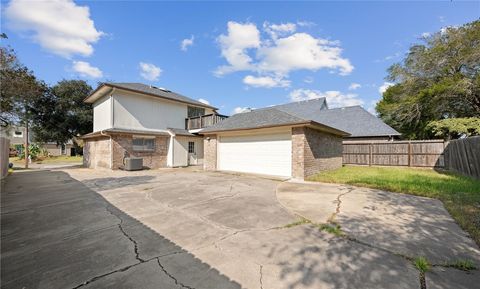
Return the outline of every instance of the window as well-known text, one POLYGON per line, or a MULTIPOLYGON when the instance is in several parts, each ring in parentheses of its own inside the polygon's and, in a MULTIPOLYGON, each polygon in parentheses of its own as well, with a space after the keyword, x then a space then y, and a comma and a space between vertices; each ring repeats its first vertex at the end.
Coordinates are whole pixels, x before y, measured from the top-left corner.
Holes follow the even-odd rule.
POLYGON ((14 133, 15 137, 23 137, 23 132, 21 131, 15 131, 14 133))
POLYGON ((205 110, 204 108, 188 106, 187 113, 187 117, 189 118, 194 117, 201 116, 205 115, 205 110))
POLYGON ((188 142, 188 153, 195 153, 195 142, 188 142))
POLYGON ((155 149, 155 139, 153 138, 133 138, 133 141, 132 146, 134 151, 154 151, 155 149))

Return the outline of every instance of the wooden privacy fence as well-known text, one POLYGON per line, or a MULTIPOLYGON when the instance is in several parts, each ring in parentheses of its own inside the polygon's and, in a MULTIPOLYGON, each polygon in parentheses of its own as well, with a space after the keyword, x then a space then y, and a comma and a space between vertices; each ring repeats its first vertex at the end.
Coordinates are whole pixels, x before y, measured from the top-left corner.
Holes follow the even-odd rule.
POLYGON ((448 169, 450 170, 480 179, 480 136, 450 141, 446 147, 445 152, 445 162, 448 169))
POLYGON ((420 141, 363 142, 345 141, 343 144, 343 163, 346 164, 390 166, 428 167, 445 168, 445 160, 444 151, 446 144, 443 140, 422 140, 420 141))

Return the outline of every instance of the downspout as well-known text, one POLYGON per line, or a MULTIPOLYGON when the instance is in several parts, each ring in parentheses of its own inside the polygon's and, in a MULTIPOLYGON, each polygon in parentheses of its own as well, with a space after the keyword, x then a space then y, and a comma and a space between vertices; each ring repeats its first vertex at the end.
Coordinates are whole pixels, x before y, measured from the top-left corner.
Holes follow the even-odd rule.
MULTIPOLYGON (((110 128, 114 128, 114 97, 113 97, 115 90, 113 87, 110 96, 111 107, 110 124, 110 128)), ((110 141, 110 169, 113 169, 113 146, 112 139, 111 135, 109 135, 110 141)), ((124 163, 125 154, 124 152, 124 157, 122 161, 124 163)), ((104 135, 102 130, 100 134, 104 135)))
POLYGON ((167 166, 174 167, 174 136, 176 135, 169 130, 167 130, 170 136, 168 153, 167 154, 167 166))

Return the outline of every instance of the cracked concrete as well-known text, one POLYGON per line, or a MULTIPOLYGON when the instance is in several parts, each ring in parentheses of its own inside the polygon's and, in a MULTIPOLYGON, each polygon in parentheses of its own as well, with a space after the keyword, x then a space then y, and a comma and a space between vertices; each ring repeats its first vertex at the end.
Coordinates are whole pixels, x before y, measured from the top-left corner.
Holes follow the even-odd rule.
MULTIPOLYGON (((16 173, 7 181, 6 193, 2 192, 2 288, 32 287, 41 288, 120 288, 260 288, 264 289, 331 288, 420 288, 418 272, 406 255, 428 252, 457 257, 478 254, 478 248, 460 238, 465 233, 449 223, 451 219, 439 203, 399 197, 393 194, 346 186, 283 182, 244 175, 200 172, 195 169, 171 169, 131 172, 78 169, 16 173), (350 237, 338 237, 319 230, 315 224, 304 224, 287 228, 282 227, 298 220, 298 214, 316 223, 336 222, 350 237), (439 239, 431 248, 427 241, 441 237, 461 243, 443 243, 439 239), (21 174, 31 174, 28 185, 21 182, 21 174), (425 241, 414 234, 431 237, 425 241), (404 232, 414 235, 412 241, 404 232), (395 246, 389 246, 388 237, 395 246)), ((444 275, 435 271, 426 275, 427 288, 455 288, 458 270, 447 268, 444 275)), ((478 283, 479 271, 471 271, 462 283, 469 288, 478 283)))

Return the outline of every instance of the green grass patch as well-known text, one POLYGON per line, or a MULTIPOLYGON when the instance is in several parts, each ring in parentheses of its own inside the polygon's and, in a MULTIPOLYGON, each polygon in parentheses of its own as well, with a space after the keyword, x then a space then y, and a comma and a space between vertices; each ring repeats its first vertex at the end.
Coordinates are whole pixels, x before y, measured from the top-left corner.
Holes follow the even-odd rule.
POLYGON ((463 229, 468 232, 480 247, 480 181, 472 178, 466 177, 451 173, 437 171, 429 169, 400 168, 394 167, 374 167, 352 166, 346 166, 337 170, 320 173, 309 178, 310 181, 314 181, 334 183, 339 183, 372 188, 427 197, 435 198, 441 200, 450 214, 463 229))
POLYGON ((334 224, 320 224, 318 226, 320 230, 325 231, 331 234, 333 234, 337 236, 341 236, 344 235, 344 234, 341 229, 340 225, 334 224))
POLYGON ((282 227, 283 228, 289 228, 302 225, 313 223, 311 221, 305 218, 301 217, 300 216, 300 220, 290 223, 282 227))
POLYGON ((446 263, 445 266, 454 268, 465 271, 476 270, 477 268, 473 262, 473 261, 465 259, 466 260, 458 260, 452 263, 446 263))
POLYGON ((69 162, 82 162, 83 160, 83 156, 51 156, 53 157, 48 157, 33 161, 35 163, 50 163, 69 162))
POLYGON ((415 266, 421 273, 425 273, 430 269, 430 265, 428 261, 425 257, 417 257, 413 262, 415 266))

